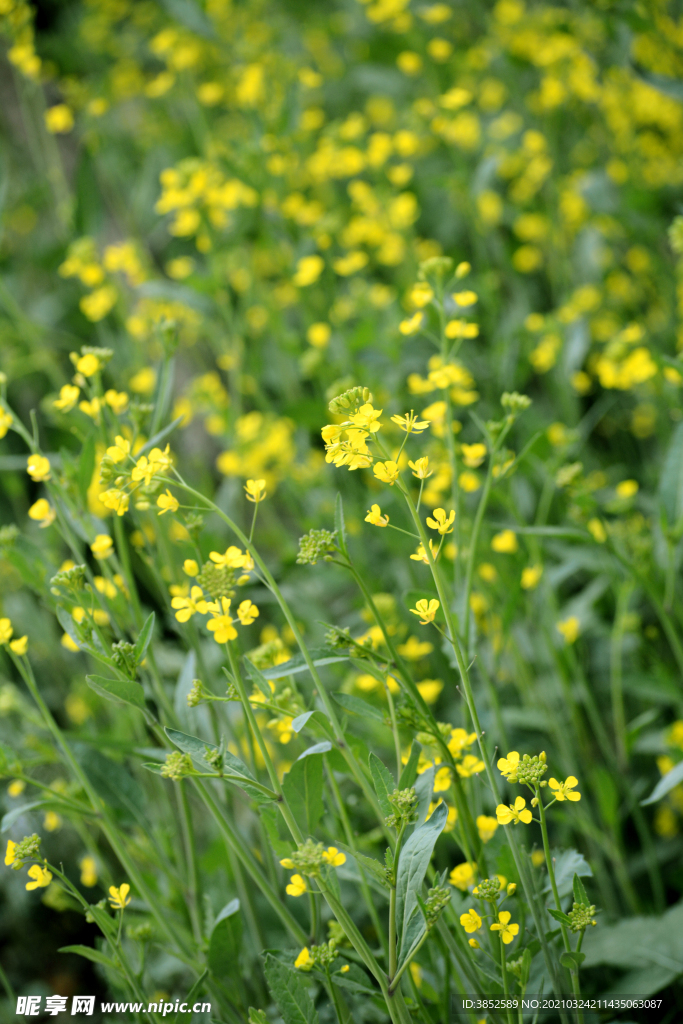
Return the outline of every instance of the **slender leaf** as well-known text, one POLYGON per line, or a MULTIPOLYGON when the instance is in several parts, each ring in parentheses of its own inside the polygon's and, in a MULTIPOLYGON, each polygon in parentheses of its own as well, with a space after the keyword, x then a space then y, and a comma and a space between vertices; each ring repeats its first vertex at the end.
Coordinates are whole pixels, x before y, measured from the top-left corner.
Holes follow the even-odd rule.
POLYGON ((364 718, 369 718, 384 723, 385 717, 381 710, 372 705, 368 702, 351 694, 337 692, 332 694, 334 700, 338 704, 346 711, 364 718))
POLYGON ((78 463, 77 479, 79 492, 84 503, 87 502, 87 493, 92 480, 95 467, 96 441, 96 435, 92 432, 85 441, 82 448, 78 463))
POLYGON ((547 908, 549 913, 555 920, 568 926, 571 922, 568 915, 554 908, 547 908))
MULTIPOLYGON (((286 662, 264 670, 260 673, 263 679, 274 681, 287 676, 299 674, 308 671, 308 665, 302 654, 296 654, 286 662)), ((327 649, 310 651, 314 667, 319 667, 331 664, 343 662, 348 660, 347 655, 342 655, 330 648, 330 654, 327 649)), ((270 689, 267 694, 271 695, 270 689)))
POLYGON ((319 1024, 319 1017, 302 979, 301 974, 284 964, 268 953, 266 957, 264 971, 269 990, 280 1011, 285 1024, 319 1024))
POLYGON ((242 933, 242 918, 240 912, 240 899, 234 899, 221 910, 216 919, 211 933, 207 955, 207 963, 212 973, 218 978, 223 978, 234 973, 241 947, 242 933))
POLYGON ((422 747, 420 743, 413 739, 409 758, 401 774, 398 785, 399 790, 412 787, 415 783, 417 776, 417 768, 422 747))
POLYGON ((569 969, 578 969, 583 961, 586 959, 586 955, 582 952, 566 951, 560 955, 560 961, 561 965, 569 969))
POLYGON ((400 854, 397 874, 396 897, 396 921, 398 953, 400 957, 405 946, 409 925, 419 906, 417 901, 431 858, 436 842, 446 823, 448 811, 447 805, 443 802, 436 809, 429 820, 416 829, 406 842, 400 854))
POLYGON ((369 765, 373 783, 378 800, 383 813, 386 817, 392 814, 392 808, 389 798, 396 788, 395 780, 387 768, 375 754, 371 752, 369 756, 369 765))
POLYGON ((81 956, 91 961, 116 971, 120 973, 118 966, 113 960, 94 948, 81 945, 70 945, 72 946, 61 947, 57 952, 64 953, 73 953, 81 956))
POLYGON ((86 680, 91 689, 106 699, 118 703, 124 703, 146 712, 144 693, 142 687, 136 682, 129 680, 111 679, 99 676, 87 675, 86 680))
POLYGON ((293 814, 303 832, 309 835, 313 834, 323 814, 323 775, 322 752, 311 753, 295 761, 290 770, 283 778, 283 790, 293 814))
POLYGON ((136 664, 139 665, 144 659, 150 642, 152 638, 155 621, 155 613, 151 612, 144 624, 136 641, 134 651, 136 664))
POLYGON ((650 795, 646 800, 641 801, 641 806, 646 806, 657 802, 683 781, 683 761, 682 760, 661 778, 650 795))
POLYGON ((573 886, 574 902, 583 906, 590 906, 590 902, 587 895, 585 888, 578 874, 574 874, 573 881, 573 886))
POLYGON ((683 423, 679 423, 673 432, 662 467, 659 484, 659 495, 660 505, 668 526, 672 528, 677 524, 683 515, 683 423))
POLYGON ((292 720, 291 727, 294 732, 300 732, 314 713, 314 711, 308 711, 298 716, 292 720))

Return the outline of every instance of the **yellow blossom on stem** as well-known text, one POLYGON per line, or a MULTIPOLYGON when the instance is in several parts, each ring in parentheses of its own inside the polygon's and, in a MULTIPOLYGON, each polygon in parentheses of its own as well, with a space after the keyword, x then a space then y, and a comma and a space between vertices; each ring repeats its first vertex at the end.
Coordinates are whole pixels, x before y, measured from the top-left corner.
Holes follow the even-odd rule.
POLYGON ((97 866, 94 858, 90 856, 84 856, 79 863, 81 874, 80 881, 83 886, 88 887, 93 887, 97 884, 98 878, 97 866))
POLYGON ((253 503, 257 504, 262 501, 267 497, 266 486, 266 481, 263 479, 254 480, 249 478, 244 486, 244 488, 247 500, 253 503))
POLYGON ((126 492, 118 488, 111 488, 106 491, 100 493, 99 499, 105 507, 115 512, 119 516, 123 516, 128 509, 130 500, 130 495, 126 492))
POLYGON ((20 779, 16 779, 11 781, 7 788, 7 793, 9 797, 16 798, 22 794, 26 787, 26 783, 20 779))
POLYGON ((199 567, 197 562, 193 559, 185 559, 183 566, 183 570, 188 576, 192 577, 196 577, 199 572, 199 567))
POLYGON ((580 621, 576 616, 572 616, 557 623, 556 628, 563 636, 566 644, 570 645, 574 643, 578 637, 580 632, 580 621))
POLYGON ((79 387, 70 384, 66 384, 61 387, 58 399, 53 400, 53 407, 61 412, 66 413, 70 411, 74 408, 79 397, 80 391, 79 387))
POLYGON ((171 465, 170 447, 168 444, 163 451, 157 447, 154 448, 150 451, 149 456, 144 455, 139 458, 132 472, 131 477, 134 482, 139 482, 143 480, 148 487, 153 477, 158 473, 166 471, 171 465))
POLYGON ((29 509, 28 514, 29 518, 38 522, 41 528, 49 527, 56 518, 56 511, 45 498, 38 499, 29 509))
POLYGON ((463 778, 469 778, 482 772, 485 766, 483 761, 474 755, 469 754, 465 756, 462 762, 456 766, 459 775, 463 778))
POLYGON ((175 496, 171 494, 170 490, 167 488, 165 493, 160 494, 157 499, 157 505, 160 510, 158 514, 160 516, 168 512, 176 512, 179 507, 179 503, 175 496))
POLYGON ((100 369, 101 365, 99 358, 94 353, 88 353, 76 358, 75 363, 76 370, 84 376, 88 377, 92 376, 100 369))
POLYGON ((392 486, 399 479, 399 471, 397 463, 390 461, 374 463, 373 472, 379 480, 392 486))
POLYGON ((306 971, 310 970, 313 965, 313 961, 309 951, 308 947, 304 947, 300 952, 294 962, 295 968, 306 971))
POLYGON ((526 802, 523 797, 518 796, 515 801, 514 805, 507 805, 501 804, 496 807, 496 815, 499 824, 506 825, 512 823, 517 824, 521 821, 522 823, 529 824, 532 820, 532 815, 530 810, 526 808, 526 802))
POLYGON ((117 464, 123 461, 130 452, 131 446, 130 441, 117 434, 115 438, 115 444, 107 448, 106 453, 107 457, 117 464))
POLYGON ((241 568, 245 565, 245 561, 247 557, 241 549, 234 545, 229 547, 222 556, 219 552, 210 552, 209 558, 218 566, 228 568, 241 568))
POLYGON ((0 406, 0 439, 5 437, 13 421, 12 417, 5 409, 0 406))
POLYGON ((341 866, 346 863, 346 855, 333 846, 332 846, 327 848, 323 854, 323 858, 328 865, 335 867, 341 866))
POLYGON ((28 869, 28 876, 33 880, 27 883, 25 888, 30 891, 39 888, 48 886, 53 878, 52 873, 45 867, 35 864, 28 869))
POLYGON ((5 644, 9 642, 13 634, 13 628, 11 624, 11 620, 8 618, 0 618, 0 644, 5 644))
POLYGON ((531 590, 536 588, 543 574, 543 567, 539 564, 532 566, 528 566, 523 569, 521 579, 521 587, 524 589, 531 590))
POLYGON ((490 931, 499 931, 503 943, 507 945, 511 943, 519 932, 519 924, 510 924, 511 913, 507 911, 500 911, 498 914, 498 922, 491 924, 490 931))
POLYGON ((462 444, 461 449, 464 465, 473 469, 479 467, 485 458, 487 449, 485 444, 481 443, 473 444, 462 444))
POLYGON ((426 600, 428 599, 421 599, 416 602, 416 607, 409 610, 420 618, 420 624, 424 625, 433 622, 437 612, 440 606, 440 602, 436 599, 426 600))
POLYGON ((569 776, 564 782, 560 783, 554 778, 548 779, 548 784, 556 800, 561 802, 565 800, 576 802, 581 799, 581 793, 573 791, 578 784, 578 780, 573 776, 569 776))
POLYGON ((516 750, 508 753, 507 758, 499 758, 497 762, 497 766, 502 775, 506 777, 516 773, 520 759, 520 755, 516 750))
POLYGON ((418 311, 411 317, 400 322, 399 327, 399 331, 402 335, 407 336, 415 334, 420 330, 425 319, 424 312, 418 311))
POLYGON ((193 586, 189 597, 177 596, 173 597, 171 604, 173 609, 176 609, 175 618, 182 623, 186 623, 195 613, 206 614, 209 607, 204 597, 201 587, 197 586, 193 586))
POLYGON ((395 415, 391 417, 391 421, 398 425, 404 432, 409 433, 419 434, 429 426, 429 420, 419 420, 413 410, 402 415, 395 415))
MULTIPOLYGON (((417 548, 415 553, 409 556, 411 560, 420 561, 428 565, 430 564, 424 545, 420 543, 417 548)), ((435 546, 434 542, 430 539, 429 546, 433 559, 437 558, 438 550, 435 546)))
POLYGON ((114 389, 110 389, 105 392, 104 397, 105 401, 116 415, 119 415, 124 412, 128 404, 129 398, 127 393, 123 392, 118 392, 114 389))
POLYGON ((366 403, 354 414, 350 417, 350 421, 356 427, 371 433, 376 433, 381 427, 379 420, 383 409, 376 410, 371 403, 366 403))
POLYGON ((494 835, 498 827, 498 821, 493 817, 486 815, 479 815, 476 819, 476 824, 480 838, 483 843, 487 843, 494 835))
POLYGON ((458 293, 454 293, 452 297, 456 304, 461 307, 467 307, 475 304, 478 300, 478 296, 474 291, 466 290, 458 293))
POLYGON ((429 468, 429 460, 428 456, 424 456, 414 461, 409 461, 408 465, 411 469, 413 474, 417 479, 424 480, 431 476, 432 472, 429 468))
POLYGON ((222 596, 220 603, 216 602, 208 605, 208 609, 212 612, 213 618, 207 624, 207 629, 213 633, 216 642, 221 644, 237 638, 237 632, 232 624, 234 620, 230 615, 231 600, 222 596))
POLYGON ((290 881, 286 888, 287 894, 295 897, 299 897, 308 891, 307 884, 304 878, 299 874, 295 874, 290 877, 290 881))
POLYGON ((93 542, 90 546, 93 554, 98 560, 104 560, 111 556, 113 552, 113 543, 111 537, 105 534, 98 534, 93 542))
POLYGON ((437 530, 440 535, 445 535, 453 531, 453 525, 455 518, 455 510, 450 510, 447 517, 444 508, 436 508, 433 513, 433 517, 427 517, 426 522, 430 529, 437 530))
POLYGON ((466 891, 468 887, 474 880, 474 871, 472 865, 467 862, 463 862, 452 869, 449 876, 449 883, 462 891, 466 891))
POLYGON ((470 934, 480 929, 482 925, 482 920, 478 913, 472 907, 465 913, 461 914, 460 919, 461 926, 465 929, 466 933, 470 934))
POLYGON ((491 543, 491 548, 498 553, 507 553, 514 554, 518 549, 518 543, 516 535, 512 530, 504 530, 493 537, 491 543))
POLYGON ((389 515, 383 515, 379 505, 373 504, 365 517, 365 521, 379 527, 386 527, 389 523, 389 515))
POLYGON ((124 882, 120 887, 110 886, 108 899, 113 909, 122 910, 132 901, 129 895, 130 889, 130 885, 124 882))
POLYGON ((241 624, 247 626, 253 623, 260 613, 258 608, 252 601, 247 599, 241 602, 237 609, 237 615, 241 624))
POLYGON ((16 655, 21 656, 26 654, 28 646, 28 636, 24 635, 23 637, 10 641, 9 647, 16 655))
POLYGON ((8 839, 7 844, 4 862, 6 866, 12 866, 16 860, 15 851, 18 844, 13 841, 8 839))
POLYGON ((27 461, 27 472, 34 482, 39 482, 46 481, 50 479, 51 468, 49 460, 47 457, 37 454, 32 454, 27 461))

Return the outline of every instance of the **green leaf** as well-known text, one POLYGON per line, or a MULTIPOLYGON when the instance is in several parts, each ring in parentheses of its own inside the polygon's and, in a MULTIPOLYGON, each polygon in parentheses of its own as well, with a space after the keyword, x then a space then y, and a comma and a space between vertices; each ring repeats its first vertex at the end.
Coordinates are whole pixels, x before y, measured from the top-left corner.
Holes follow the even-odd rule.
POLYGON ((568 926, 571 922, 568 915, 554 908, 547 908, 550 915, 556 920, 568 926))
POLYGON ((646 800, 641 801, 641 806, 646 806, 657 802, 669 792, 683 781, 683 759, 661 778, 650 795, 646 800))
MULTIPOLYGON (((261 671, 245 656, 244 661, 246 665, 249 676, 267 700, 271 699, 273 692, 266 678, 261 671)), ((226 670, 226 675, 228 674, 226 670)))
POLYGON ((659 484, 659 496, 660 506, 669 528, 673 528, 679 521, 683 515, 683 422, 674 429, 662 467, 659 484))
POLYGON ((47 799, 40 799, 13 808, 4 815, 0 824, 0 833, 7 832, 24 813, 54 805, 54 801, 47 799))
POLYGON ((343 509, 343 503, 341 494, 337 492, 335 503, 335 514, 334 516, 335 528, 340 549, 344 555, 348 554, 344 512, 343 509))
POLYGON ((314 713, 314 711, 309 711, 303 713, 292 720, 291 727, 294 732, 300 732, 314 713))
MULTIPOLYGON (((274 681, 287 676, 294 675, 309 671, 307 662, 301 653, 295 655, 285 663, 263 670, 260 674, 263 679, 274 681)), ((310 650, 313 665, 317 667, 347 661, 348 656, 324 649, 310 650)), ((272 696, 270 688, 267 695, 272 696)))
POLYGON ((128 680, 111 679, 99 676, 87 675, 86 680, 91 689, 106 699, 118 703, 127 704, 146 712, 144 693, 142 687, 136 682, 128 680))
POLYGON ((392 815, 392 807, 388 796, 393 793, 396 788, 395 780, 387 768, 372 751, 369 756, 369 766, 375 791, 377 795, 380 806, 385 817, 392 815))
POLYGON ((415 828, 419 827, 426 820, 432 800, 436 767, 433 765, 417 777, 414 787, 417 797, 417 816, 415 828))
POLYGON ((565 951, 560 956, 560 961, 561 965, 568 969, 578 969, 586 958, 585 954, 581 952, 565 951))
POLYGON ((97 793, 108 806, 125 812, 133 819, 141 819, 145 806, 145 792, 138 782, 123 765, 107 757, 98 749, 81 744, 76 744, 73 749, 76 759, 97 793))
POLYGON ((135 645, 134 651, 136 664, 139 665, 144 659, 150 642, 152 638, 155 621, 155 615, 153 611, 145 621, 135 645))
MULTIPOLYGON (((592 870, 582 854, 574 849, 559 851, 552 851, 552 856, 554 860, 555 878, 558 891, 560 896, 565 896, 572 892, 573 878, 575 874, 584 877, 592 877, 592 870)), ((543 892, 550 893, 552 888, 549 879, 544 887, 543 892)))
POLYGON ((108 957, 99 951, 93 948, 80 945, 73 945, 59 948, 57 952, 66 953, 73 953, 81 956, 91 961, 121 973, 116 963, 108 957))
POLYGON ((587 895, 585 888, 578 874, 575 873, 573 879, 573 886, 574 902, 583 906, 590 906, 590 902, 587 895))
POLYGON ((397 788, 401 790, 412 787, 417 777, 417 768, 422 747, 416 740, 413 740, 409 758, 401 774, 397 788))
POLYGON ((323 774, 322 753, 311 753, 296 760, 290 770, 283 778, 283 790, 294 816, 303 832, 308 835, 313 835, 323 813, 323 774))
MULTIPOLYGON (((218 749, 217 745, 213 743, 165 726, 164 731, 172 743, 185 753, 190 754, 199 771, 214 771, 213 767, 205 760, 206 748, 213 751, 218 749)), ((241 788, 257 801, 262 802, 268 798, 256 788, 248 785, 249 781, 256 781, 253 775, 245 763, 224 748, 223 753, 224 769, 226 773, 239 776, 245 779, 245 784, 239 784, 241 788)))
POLYGON ((403 951, 409 925, 419 906, 417 901, 431 858, 436 842, 446 823, 448 811, 447 805, 443 802, 436 809, 429 820, 416 829, 406 842, 401 851, 398 865, 396 891, 396 921, 398 953, 403 951))
POLYGON ((346 711, 364 718, 371 718, 384 724, 385 717, 381 710, 364 700, 353 695, 339 692, 332 693, 333 699, 346 711))
POLYGON ((280 1011, 285 1024, 319 1024, 319 1017, 302 979, 301 975, 295 970, 282 963, 270 954, 266 954, 264 971, 269 990, 280 1011))
MULTIPOLYGON (((613 924, 603 924, 586 930, 582 951, 586 953, 586 967, 607 965, 626 970, 633 969, 639 972, 649 969, 653 971, 660 967, 680 975, 683 968, 683 900, 679 902, 660 916, 637 916, 623 919, 613 924)), ((622 989, 622 991, 633 992, 641 989, 622 989)))
POLYGON ((207 958, 207 963, 212 973, 219 979, 235 972, 238 957, 241 949, 242 929, 242 919, 240 913, 240 899, 234 899, 223 908, 216 918, 210 937, 207 958))
POLYGON ((77 479, 79 492, 84 503, 87 503, 87 493, 93 478, 95 466, 96 444, 95 432, 88 436, 84 443, 81 452, 78 463, 77 479))
POLYGON ((529 976, 530 969, 533 957, 533 953, 529 947, 527 947, 522 955, 522 960, 520 976, 520 985, 522 993, 525 991, 529 976))

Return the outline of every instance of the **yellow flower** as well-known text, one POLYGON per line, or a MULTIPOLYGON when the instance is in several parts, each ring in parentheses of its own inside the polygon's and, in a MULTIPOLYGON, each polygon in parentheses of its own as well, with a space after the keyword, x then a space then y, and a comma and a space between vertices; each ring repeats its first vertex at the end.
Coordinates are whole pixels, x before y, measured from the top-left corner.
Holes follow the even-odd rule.
POLYGON ((599 518, 593 518, 587 522, 587 528, 591 534, 594 540, 598 543, 605 543, 607 537, 607 533, 604 525, 599 518))
POLYGON ((64 413, 71 411, 74 408, 80 393, 80 389, 74 385, 67 384, 61 387, 60 391, 59 398, 53 401, 53 407, 64 413))
POLYGON ((303 970, 310 970, 313 965, 313 960, 310 954, 308 947, 304 947, 300 952, 294 962, 295 968, 303 970))
POLYGON ((477 737, 475 732, 471 733, 467 733, 465 729, 461 728, 452 729, 448 745, 449 750, 453 757, 457 759, 461 757, 464 750, 472 746, 477 737))
POLYGON ((293 278, 293 283, 298 287, 306 287, 316 282, 324 268, 324 262, 321 256, 314 254, 298 260, 295 274, 293 278))
POLYGON ((179 503, 175 496, 171 494, 170 490, 167 488, 165 493, 160 494, 157 499, 157 505, 160 510, 158 514, 160 516, 168 512, 176 512, 179 506, 179 503))
POLYGON ((100 493, 99 499, 105 507, 116 512, 117 516, 123 516, 129 507, 130 495, 124 491, 117 488, 111 488, 106 491, 100 493))
POLYGON ((28 637, 26 635, 11 641, 9 645, 11 650, 18 656, 22 656, 26 654, 28 643, 28 637))
POLYGON ((422 308, 431 302, 434 297, 434 293, 429 283, 425 282, 417 282, 411 289, 409 297, 410 304, 415 307, 422 308))
POLYGON ((216 602, 207 606, 213 615, 212 620, 208 622, 207 629, 214 633, 214 638, 217 643, 225 643, 237 637, 237 632, 232 624, 234 620, 229 614, 231 604, 231 600, 222 596, 220 605, 216 602))
POLYGON ((399 332, 405 336, 409 336, 418 333, 425 318, 424 313, 418 311, 411 317, 400 322, 399 327, 399 332))
POLYGON ((42 887, 47 887, 51 882, 53 877, 51 872, 45 867, 35 864, 28 869, 28 876, 34 880, 26 884, 26 890, 30 891, 42 887))
POLYGON ((346 863, 346 855, 334 847, 328 847, 326 851, 323 854, 323 858, 328 865, 335 867, 341 866, 346 863))
POLYGON ((444 684, 441 680, 435 679, 426 679, 417 684, 417 688, 424 701, 428 704, 432 704, 437 700, 443 689, 444 684))
POLYGON ((556 800, 561 802, 565 800, 576 802, 581 799, 581 794, 573 791, 578 784, 578 780, 573 776, 569 776, 564 783, 560 783, 554 778, 548 779, 548 784, 556 800))
POLYGON ((183 564, 183 570, 188 576, 192 577, 196 577, 199 572, 199 567, 197 562, 193 559, 186 559, 183 564))
POLYGON ((523 569, 521 579, 521 585, 523 589, 534 590, 539 583, 543 573, 543 567, 539 564, 532 566, 528 566, 523 569))
POLYGON ((476 819, 476 824, 480 838, 483 843, 487 843, 493 836, 498 827, 498 823, 496 819, 490 816, 484 815, 479 815, 476 819))
POLYGON ((465 471, 459 475, 458 481, 459 485, 465 493, 474 493, 482 486, 479 478, 476 473, 469 471, 465 471))
POLYGON ((18 844, 13 841, 8 839, 4 862, 7 867, 13 865, 16 859, 15 852, 16 848, 18 844))
POLYGON ((97 867, 95 859, 90 856, 84 856, 79 863, 81 874, 80 880, 82 885, 86 887, 93 887, 97 884, 98 878, 97 867))
POLYGON ((470 468, 476 468, 480 466, 486 455, 486 445, 482 443, 477 443, 473 444, 461 444, 461 452, 463 456, 463 461, 466 466, 470 468))
POLYGON ((518 549, 517 537, 513 531, 508 529, 496 534, 492 539, 491 544, 491 548, 498 553, 515 553, 518 549))
POLYGON ((46 499, 42 498, 36 501, 28 510, 28 516, 33 520, 39 522, 41 528, 45 528, 51 525, 54 521, 56 517, 56 512, 46 499))
POLYGON ((460 923, 467 933, 470 934, 480 929, 482 925, 482 919, 474 909, 470 908, 467 913, 463 913, 460 917, 460 923))
POLYGON ((526 808, 526 802, 523 797, 518 796, 515 801, 514 805, 507 805, 501 804, 496 807, 496 815, 499 824, 507 825, 511 823, 518 824, 520 821, 526 824, 530 823, 532 819, 532 815, 530 810, 526 808))
POLYGON ((232 568, 242 568, 245 564, 246 559, 249 557, 236 546, 230 546, 223 555, 216 552, 210 552, 209 558, 217 565, 221 567, 232 568))
MULTIPOLYGON (((428 565, 430 564, 424 545, 420 543, 417 548, 415 553, 409 556, 411 560, 420 561, 428 565)), ((436 559, 438 551, 433 542, 430 538, 429 546, 433 559, 436 559)))
POLYGON ((12 417, 5 409, 0 406, 0 439, 4 438, 13 422, 12 417))
POLYGON ((504 777, 508 777, 516 773, 520 759, 520 755, 516 750, 508 753, 507 758, 499 758, 497 762, 497 766, 499 770, 504 777))
POLYGON ((74 123, 74 118, 72 110, 65 104, 57 104, 47 109, 44 113, 45 126, 50 134, 58 134, 67 133, 72 130, 74 123))
POLYGON ((446 792, 450 788, 451 782, 451 769, 448 767, 440 767, 436 773, 434 779, 434 783, 433 787, 434 793, 446 792))
POLYGON ((24 791, 26 787, 26 783, 20 779, 15 779, 10 782, 7 789, 8 796, 15 798, 19 797, 24 791))
POLYGON ((478 295, 473 291, 468 290, 456 293, 453 293, 452 297, 456 304, 461 307, 467 307, 475 304, 478 300, 478 295))
POLYGON ((575 616, 571 616, 565 620, 558 622, 556 625, 557 630, 562 634, 567 644, 573 644, 579 636, 580 630, 580 620, 575 616))
POLYGON ((130 889, 130 885, 124 882, 120 887, 110 886, 108 898, 112 908, 122 910, 132 901, 129 895, 130 889))
POLYGON ((415 462, 409 460, 408 464, 416 478, 423 480, 431 476, 432 472, 429 468, 429 460, 428 456, 424 456, 414 461, 415 462))
POLYGON ((473 755, 468 755, 464 757, 463 761, 456 766, 459 775, 463 778, 468 778, 483 771, 485 766, 482 760, 473 755))
POLYGON ((447 517, 444 508, 436 508, 433 512, 433 518, 427 516, 426 523, 432 530, 437 530, 440 535, 445 535, 453 531, 453 524, 455 517, 455 511, 451 509, 447 517))
POLYGON ((325 348, 329 342, 331 334, 331 329, 330 325, 324 322, 316 322, 309 327, 307 333, 307 339, 312 346, 319 349, 325 348))
POLYGON ((38 454, 34 454, 28 457, 27 464, 27 471, 32 480, 36 482, 46 481, 50 479, 50 473, 51 469, 49 460, 44 456, 38 454))
POLYGON ((498 913, 498 922, 491 924, 490 931, 498 931, 502 934, 500 936, 504 944, 510 944, 519 932, 519 924, 510 924, 511 913, 507 911, 502 911, 498 913))
POLYGON ((117 464, 123 461, 129 455, 131 446, 129 441, 118 434, 115 438, 115 444, 107 448, 106 453, 107 457, 117 464))
POLYGON ((247 499, 251 502, 256 504, 264 500, 267 496, 266 487, 266 481, 263 479, 256 480, 252 479, 248 479, 244 487, 247 499))
POLYGON ((104 560, 111 556, 113 552, 113 543, 110 535, 98 534, 91 545, 91 550, 94 556, 99 560, 104 560))
POLYGON ((237 609, 237 615, 241 624, 247 626, 253 623, 260 613, 258 607, 248 599, 241 602, 237 609))
POLYGON ((295 874, 290 877, 290 881, 286 888, 287 894, 295 897, 299 897, 308 891, 305 879, 299 874, 295 874))
POLYGON ((426 600, 428 599, 421 599, 416 602, 416 607, 409 610, 420 618, 420 624, 424 625, 434 621, 437 612, 440 606, 440 602, 436 599, 426 600))
POLYGON ((399 472, 398 465, 392 461, 374 463, 373 472, 379 480, 392 486, 399 479, 399 472))
POLYGON ((419 420, 412 409, 410 413, 406 413, 402 416, 398 415, 392 416, 391 420, 407 433, 419 434, 430 425, 428 420, 419 420))
POLYGON ((379 527, 386 527, 389 523, 389 516, 381 513, 380 505, 373 504, 365 517, 365 521, 370 523, 379 527))
POLYGON ((407 640, 404 644, 398 646, 397 650, 400 655, 410 661, 416 661, 429 655, 433 650, 433 645, 427 641, 421 641, 417 636, 409 636, 407 640))
POLYGON ((171 458, 169 450, 169 444, 163 451, 157 447, 154 448, 150 451, 149 456, 141 456, 133 470, 131 476, 133 481, 138 482, 144 479, 146 485, 149 486, 154 475, 168 469, 171 464, 171 458))
POLYGON ((449 878, 449 883, 462 891, 466 891, 468 887, 474 880, 474 871, 472 866, 467 862, 463 862, 452 869, 449 878))
POLYGON ((129 398, 126 392, 118 392, 114 389, 110 389, 105 392, 104 397, 105 401, 116 415, 119 415, 124 412, 128 404, 129 398))
POLYGON ((195 613, 205 614, 208 610, 208 605, 204 597, 201 587, 197 586, 192 586, 190 597, 177 596, 173 597, 171 604, 172 608, 177 610, 175 616, 177 620, 182 623, 187 622, 195 613))
POLYGON ((639 489, 639 484, 634 480, 628 479, 620 482, 616 487, 617 496, 623 499, 627 499, 636 495, 639 489))
POLYGON ((13 628, 11 624, 11 620, 8 618, 0 618, 0 644, 4 644, 9 642, 13 634, 13 628))
POLYGON ((57 831, 62 825, 62 820, 60 816, 53 811, 47 811, 44 818, 43 826, 47 832, 57 831))
POLYGON ((365 430, 371 433, 376 433, 382 427, 379 418, 383 411, 382 409, 376 410, 371 403, 366 403, 354 414, 350 417, 350 421, 356 427, 362 430, 365 430))
POLYGON ((75 366, 77 371, 87 377, 93 376, 101 367, 100 359, 93 353, 88 353, 76 359, 75 366))

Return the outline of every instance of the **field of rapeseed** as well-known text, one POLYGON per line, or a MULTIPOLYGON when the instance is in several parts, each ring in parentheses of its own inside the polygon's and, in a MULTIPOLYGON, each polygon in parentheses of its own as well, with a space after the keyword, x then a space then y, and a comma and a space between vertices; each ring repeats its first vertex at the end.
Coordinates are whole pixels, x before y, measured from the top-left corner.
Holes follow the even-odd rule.
POLYGON ((683 671, 683 15, 676 1, 400 0, 0 0, 0 227, 0 832, 0 1017, 76 1015, 78 996, 93 995, 92 1020, 234 1024, 501 1024, 680 1021, 683 1009, 683 671), (610 998, 601 1010, 520 1010, 521 997, 610 998))

